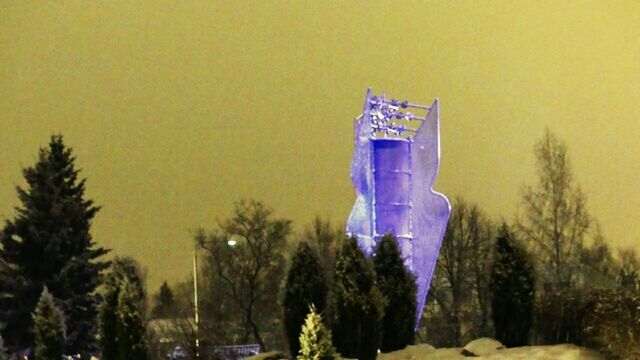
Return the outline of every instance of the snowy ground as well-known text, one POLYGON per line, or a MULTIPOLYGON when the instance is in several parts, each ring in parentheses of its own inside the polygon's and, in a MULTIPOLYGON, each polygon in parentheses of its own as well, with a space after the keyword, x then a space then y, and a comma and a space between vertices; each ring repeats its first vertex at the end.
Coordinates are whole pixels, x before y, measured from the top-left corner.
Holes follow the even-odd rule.
MULTIPOLYGON (((420 345, 410 346, 405 349, 391 353, 378 355, 378 360, 431 360, 482 359, 500 360, 515 359, 558 360, 575 360, 579 359, 590 360, 602 360, 605 358, 594 351, 572 345, 565 344, 548 346, 530 346, 506 349, 506 348, 497 349, 493 344, 490 339, 479 339, 473 349, 472 353, 477 355, 470 357, 463 356, 463 348, 455 348, 435 349, 429 345, 420 345)), ((469 350, 471 343, 464 347, 469 350)))
MULTIPOLYGON (((475 340, 463 348, 448 348, 436 349, 430 345, 422 344, 411 346, 399 351, 378 355, 377 360, 473 360, 477 359, 488 360, 530 360, 604 360, 603 356, 594 351, 573 345, 565 344, 546 346, 530 346, 506 349, 495 340, 484 338, 475 340), (468 356, 462 354, 466 348, 468 356)), ((281 359, 282 353, 273 352, 257 355, 246 360, 262 360, 281 359)))

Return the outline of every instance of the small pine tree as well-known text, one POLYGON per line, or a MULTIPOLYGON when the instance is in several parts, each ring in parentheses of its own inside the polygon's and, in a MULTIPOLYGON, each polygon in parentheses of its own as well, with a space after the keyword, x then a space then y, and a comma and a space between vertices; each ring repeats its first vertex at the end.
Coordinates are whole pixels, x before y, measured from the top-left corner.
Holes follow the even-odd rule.
POLYGON ((416 294, 417 290, 414 275, 406 269, 396 238, 390 234, 386 234, 378 243, 375 250, 374 266, 377 278, 377 285, 385 299, 384 316, 382 322, 382 337, 380 349, 383 353, 402 349, 414 342, 416 311, 416 294))
POLYGON ((383 298, 375 283, 375 273, 371 262, 359 247, 356 238, 345 239, 337 260, 333 285, 331 293, 332 325, 334 344, 341 355, 348 358, 356 358, 362 360, 372 360, 376 358, 381 336, 381 322, 383 315, 383 298))
POLYGON ((511 347, 527 345, 532 321, 535 294, 533 269, 529 262, 526 252, 517 245, 506 224, 503 224, 497 237, 495 261, 491 271, 490 286, 492 294, 492 313, 495 329, 495 337, 506 346, 511 347))
POLYGON ((64 354, 66 338, 64 319, 62 312, 55 304, 52 296, 45 286, 42 292, 34 312, 33 316, 35 339, 35 360, 60 360, 64 354))
POLYGON ((636 290, 638 286, 638 275, 636 271, 631 269, 620 269, 619 273, 618 282, 622 288, 629 290, 636 290))
MULTIPOLYGON (((120 279, 114 275, 114 270, 105 278, 105 292, 103 298, 103 303, 101 304, 99 320, 100 344, 102 356, 101 358, 105 360, 118 360, 117 329, 116 329, 118 321, 116 313, 117 306, 120 287, 119 286, 120 279)), ((118 264, 114 262, 113 266, 118 264)))
POLYGON ((316 310, 315 306, 311 305, 309 308, 309 312, 303 324, 301 333, 299 337, 300 348, 299 353, 298 360, 330 360, 335 358, 335 350, 332 344, 331 333, 323 324, 321 315, 316 310))
POLYGON ((9 356, 8 351, 5 346, 4 343, 2 336, 0 336, 0 360, 9 360, 9 356))
POLYGON ((121 284, 118 298, 117 313, 117 325, 116 327, 119 359, 123 360, 128 359, 144 360, 148 357, 144 315, 143 296, 142 289, 125 278, 121 284))
POLYGON ((176 305, 173 292, 169 286, 166 280, 162 284, 158 292, 155 296, 156 303, 152 311, 152 317, 161 319, 170 317, 174 315, 176 305))
POLYGON ((122 327, 119 315, 119 303, 121 291, 125 288, 136 288, 140 304, 144 304, 144 285, 143 280, 139 266, 134 259, 126 258, 117 258, 113 260, 110 271, 105 275, 104 284, 105 289, 103 297, 103 302, 101 306, 99 326, 100 332, 100 342, 103 360, 117 360, 130 359, 127 357, 121 357, 120 348, 125 347, 120 345, 119 328, 122 327), (122 285, 126 282, 128 285, 125 287, 122 285))
POLYGON ((298 247, 294 255, 287 275, 282 302, 285 328, 289 343, 290 353, 292 357, 299 353, 300 348, 299 337, 300 331, 305 321, 310 305, 314 305, 321 313, 325 310, 327 291, 323 270, 317 258, 314 254, 312 250, 306 242, 301 242, 298 247))

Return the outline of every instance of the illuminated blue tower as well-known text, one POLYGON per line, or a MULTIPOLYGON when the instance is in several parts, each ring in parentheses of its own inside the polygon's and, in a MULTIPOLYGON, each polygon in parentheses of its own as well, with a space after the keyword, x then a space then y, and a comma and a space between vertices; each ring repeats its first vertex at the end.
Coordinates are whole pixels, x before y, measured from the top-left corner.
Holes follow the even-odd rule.
POLYGON ((439 130, 439 105, 437 100, 430 106, 419 105, 373 95, 369 88, 366 95, 363 112, 355 121, 355 147, 351 170, 351 177, 355 187, 357 197, 347 224, 347 233, 357 237, 362 249, 370 255, 381 237, 388 233, 393 234, 398 240, 406 265, 416 276, 418 309, 416 323, 418 325, 450 213, 450 206, 447 197, 431 189, 438 170, 440 157, 439 130))

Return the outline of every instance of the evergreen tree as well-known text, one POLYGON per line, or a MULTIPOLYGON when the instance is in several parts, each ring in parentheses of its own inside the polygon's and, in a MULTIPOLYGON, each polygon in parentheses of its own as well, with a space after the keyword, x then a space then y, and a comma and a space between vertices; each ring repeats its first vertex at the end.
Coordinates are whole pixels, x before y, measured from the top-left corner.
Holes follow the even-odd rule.
POLYGON ((335 350, 332 344, 331 334, 323 324, 321 315, 316 311, 315 306, 309 306, 310 311, 305 320, 299 338, 300 347, 298 360, 330 360, 335 358, 335 350))
POLYGON ((144 300, 143 290, 136 285, 125 278, 120 285, 117 308, 117 324, 116 326, 119 360, 125 360, 131 359, 142 360, 148 359, 147 346, 145 335, 144 304, 144 300))
POLYGON ((336 349, 344 357, 365 360, 375 359, 380 342, 381 332, 381 322, 383 315, 383 298, 375 283, 375 274, 372 263, 361 250, 355 238, 345 239, 337 260, 333 285, 331 293, 332 325, 336 349))
POLYGON ((101 306, 100 313, 100 334, 102 354, 102 360, 119 360, 128 359, 128 357, 121 357, 120 348, 125 348, 129 345, 120 345, 121 341, 130 341, 121 338, 119 332, 128 329, 128 325, 121 324, 122 319, 129 319, 119 315, 126 313, 120 310, 121 304, 120 300, 123 289, 129 291, 128 295, 124 296, 124 302, 122 305, 126 308, 136 309, 135 305, 137 304, 138 308, 144 308, 144 285, 143 276, 139 266, 136 261, 131 258, 125 257, 123 258, 115 258, 112 263, 110 270, 106 275, 104 281, 104 300, 101 306), (136 302, 129 299, 134 296, 138 296, 136 302))
POLYGON ((164 280, 158 292, 155 297, 156 303, 152 311, 152 318, 166 318, 171 317, 175 315, 175 311, 176 305, 173 292, 169 286, 166 280, 164 280))
POLYGON ((306 242, 301 242, 298 247, 294 255, 287 275, 282 302, 283 308, 285 329, 289 343, 290 353, 292 357, 298 354, 300 348, 299 337, 300 331, 305 321, 310 305, 314 305, 319 312, 323 312, 325 308, 327 292, 327 286, 325 282, 323 270, 317 258, 310 247, 306 242))
POLYGON ((522 346, 527 344, 531 326, 535 294, 533 269, 524 250, 517 245, 506 224, 503 224, 499 232, 496 244, 496 258, 491 272, 490 287, 492 294, 492 312, 495 329, 495 338, 508 347, 522 346))
POLYGON ((4 343, 2 336, 0 336, 0 360, 9 360, 9 356, 8 351, 5 346, 4 343))
POLYGON ((385 299, 384 316, 382 320, 382 337, 380 348, 382 352, 389 352, 402 349, 414 342, 416 311, 416 294, 417 290, 414 275, 406 269, 396 238, 390 234, 386 234, 378 243, 375 250, 374 266, 377 278, 377 285, 385 299))
POLYGON ((118 360, 117 325, 118 323, 117 312, 118 299, 122 278, 116 276, 117 261, 114 261, 111 272, 106 276, 104 298, 100 308, 99 321, 100 344, 102 355, 101 359, 108 360, 118 360))
POLYGON ((53 136, 48 147, 40 150, 38 161, 34 166, 23 170, 27 188, 16 188, 21 204, 14 219, 6 221, 0 236, 0 258, 4 263, 4 281, 0 282, 0 293, 5 293, 0 299, 0 323, 9 324, 1 332, 12 349, 28 348, 33 342, 31 312, 39 298, 41 290, 45 285, 56 298, 66 316, 67 334, 67 344, 69 352, 86 354, 94 349, 97 308, 96 288, 100 281, 100 272, 106 267, 106 263, 98 260, 107 250, 95 247, 89 231, 92 220, 99 209, 93 202, 84 198, 85 180, 79 180, 71 149, 66 147, 61 136, 53 136))
POLYGON ((60 360, 64 354, 66 338, 64 319, 63 313, 55 304, 52 296, 45 287, 42 292, 34 312, 33 316, 35 339, 35 360, 60 360))
POLYGON ((638 273, 634 270, 630 270, 620 269, 618 277, 618 282, 621 287, 628 290, 636 290, 638 286, 638 273))

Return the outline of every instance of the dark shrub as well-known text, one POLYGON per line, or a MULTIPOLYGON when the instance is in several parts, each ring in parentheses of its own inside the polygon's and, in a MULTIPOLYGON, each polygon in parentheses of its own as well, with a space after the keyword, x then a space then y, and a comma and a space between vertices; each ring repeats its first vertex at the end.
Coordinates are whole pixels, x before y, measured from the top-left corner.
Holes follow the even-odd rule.
POLYGON ((532 319, 535 294, 533 269, 529 262, 528 255, 517 243, 504 223, 496 240, 495 260, 491 269, 490 286, 492 297, 492 313, 495 330, 495 338, 508 347, 524 346, 528 343, 532 319))
POLYGON ((381 352, 389 352, 402 349, 414 342, 416 311, 416 285, 414 276, 405 266, 396 238, 390 234, 386 234, 378 243, 375 251, 374 266, 377 278, 377 285, 385 299, 384 316, 382 320, 382 337, 380 348, 381 352))
POLYGON ((355 238, 350 238, 345 241, 337 258, 333 285, 331 290, 332 326, 333 339, 336 349, 343 357, 364 360, 375 360, 380 343, 381 329, 381 322, 383 315, 383 298, 375 283, 375 274, 372 263, 361 250, 355 238))
POLYGON ((309 246, 306 242, 301 242, 298 247, 294 255, 289 269, 287 275, 282 300, 285 330, 288 340, 291 357, 294 358, 298 355, 300 348, 300 333, 308 313, 311 305, 321 314, 325 309, 326 299, 328 290, 324 277, 324 272, 317 258, 309 246))

